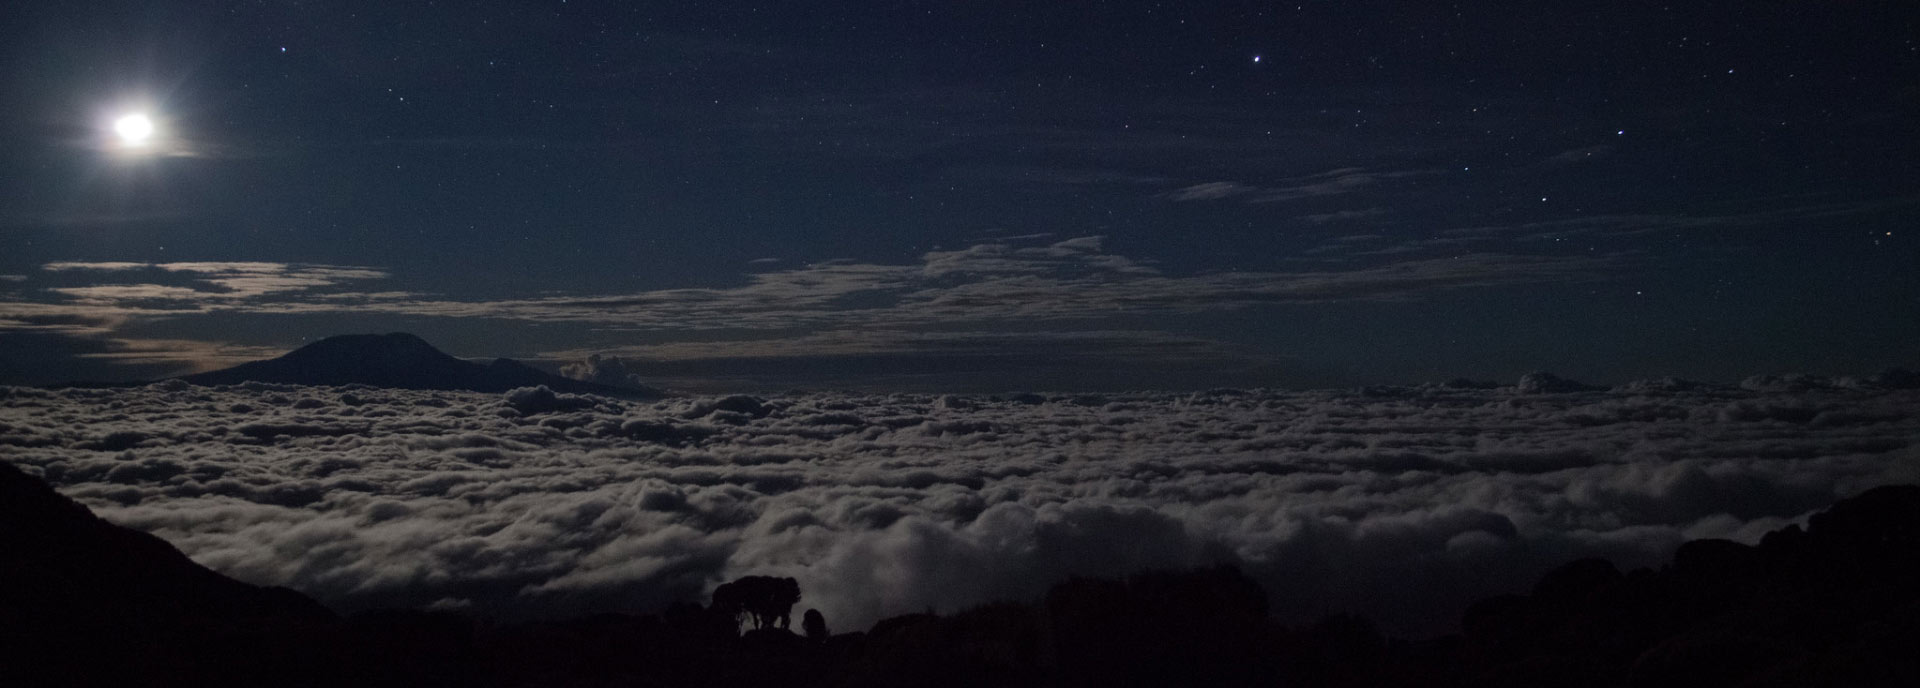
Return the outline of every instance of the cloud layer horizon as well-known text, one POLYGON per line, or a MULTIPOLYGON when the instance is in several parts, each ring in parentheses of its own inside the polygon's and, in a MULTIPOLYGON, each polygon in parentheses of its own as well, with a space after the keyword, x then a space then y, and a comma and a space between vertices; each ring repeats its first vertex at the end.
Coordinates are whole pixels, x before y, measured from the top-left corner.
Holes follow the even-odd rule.
POLYGON ((1683 540, 1714 536, 1750 541, 1845 496, 1882 484, 1920 482, 1920 391, 1793 377, 1754 379, 1737 388, 1655 380, 1605 390, 1558 392, 1549 379, 1494 389, 1436 386, 1309 392, 1258 390, 1063 396, 981 396, 818 394, 681 398, 642 403, 518 390, 507 395, 255 384, 204 389, 175 381, 122 390, 0 388, 0 446, 8 459, 114 522, 160 535, 206 566, 248 582, 292 586, 344 611, 389 606, 453 608, 507 620, 657 609, 744 574, 793 576, 836 629, 861 629, 886 616, 1034 597, 1062 578, 1234 562, 1264 584, 1282 621, 1299 622, 1330 612, 1362 612, 1403 635, 1444 632, 1474 598, 1524 589, 1545 569, 1579 556, 1605 556, 1626 568, 1657 565, 1683 540))

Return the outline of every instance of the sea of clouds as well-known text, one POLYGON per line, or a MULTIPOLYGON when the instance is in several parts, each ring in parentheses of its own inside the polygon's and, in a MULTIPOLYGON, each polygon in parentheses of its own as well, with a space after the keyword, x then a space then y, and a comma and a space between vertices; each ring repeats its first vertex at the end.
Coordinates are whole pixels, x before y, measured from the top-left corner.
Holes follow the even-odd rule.
POLYGON ((1508 387, 1433 386, 1316 392, 1245 390, 1088 396, 788 395, 680 398, 638 402, 525 390, 500 394, 264 385, 204 388, 173 382, 123 390, 0 388, 0 457, 42 477, 111 521, 160 535, 208 567, 252 583, 292 586, 344 611, 387 606, 450 607, 505 620, 659 608, 745 574, 794 576, 836 630, 860 630, 879 618, 930 609, 948 612, 995 599, 1031 599, 1063 578, 1234 561, 1268 589, 1280 619, 1300 622, 1331 611, 1364 612, 1399 634, 1443 632, 1473 598, 1525 589, 1540 572, 1574 557, 1602 555, 1625 567, 1657 565, 1684 539, 1722 537, 1750 541, 1841 498, 1880 484, 1920 482, 1920 391, 1867 381, 1768 377, 1729 387, 1660 380, 1595 391, 1533 378, 1508 387))

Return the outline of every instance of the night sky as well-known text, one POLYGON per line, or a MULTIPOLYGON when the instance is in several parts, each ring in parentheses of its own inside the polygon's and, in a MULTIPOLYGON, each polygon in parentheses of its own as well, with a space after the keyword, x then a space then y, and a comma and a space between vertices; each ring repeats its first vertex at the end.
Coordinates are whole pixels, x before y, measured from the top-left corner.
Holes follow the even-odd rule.
POLYGON ((1472 378, 1509 382, 1534 369, 1601 384, 1664 376, 1733 381, 1754 373, 1861 374, 1920 363, 1920 11, 1910 2, 1056 3, 961 1, 853 3, 401 2, 11 2, 0 17, 0 383, 147 379, 268 357, 329 334, 408 330, 461 357, 512 356, 551 366, 602 353, 667 388, 949 390, 1319 387, 1472 378), (148 116, 152 135, 127 130, 129 114, 148 116))

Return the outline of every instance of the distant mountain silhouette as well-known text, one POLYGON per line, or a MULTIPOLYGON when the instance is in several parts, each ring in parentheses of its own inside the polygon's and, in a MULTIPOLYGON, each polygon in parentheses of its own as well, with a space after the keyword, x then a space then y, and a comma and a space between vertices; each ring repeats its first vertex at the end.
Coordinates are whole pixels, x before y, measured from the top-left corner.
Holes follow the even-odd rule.
POLYGON ((194 384, 206 386, 259 382, 307 385, 335 385, 362 384, 389 388, 474 391, 496 393, 523 387, 545 386, 556 392, 624 396, 659 396, 659 389, 615 387, 586 382, 547 373, 511 359, 500 358, 485 366, 446 354, 417 336, 403 332, 380 335, 342 335, 325 338, 276 358, 176 378, 194 384))

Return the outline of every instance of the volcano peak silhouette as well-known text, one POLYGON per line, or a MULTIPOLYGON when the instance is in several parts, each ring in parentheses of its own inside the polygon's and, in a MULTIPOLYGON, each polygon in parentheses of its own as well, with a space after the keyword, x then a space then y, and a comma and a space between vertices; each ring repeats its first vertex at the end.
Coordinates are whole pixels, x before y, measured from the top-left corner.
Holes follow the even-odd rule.
POLYGON ((621 388, 575 380, 545 372, 511 359, 497 359, 487 366, 448 355, 414 334, 396 332, 385 334, 355 334, 331 336, 299 348, 280 357, 177 378, 189 383, 207 386, 259 382, 307 385, 337 385, 360 384, 389 388, 502 392, 516 388, 543 385, 557 392, 602 394, 623 396, 658 395, 660 391, 646 388, 621 388))

